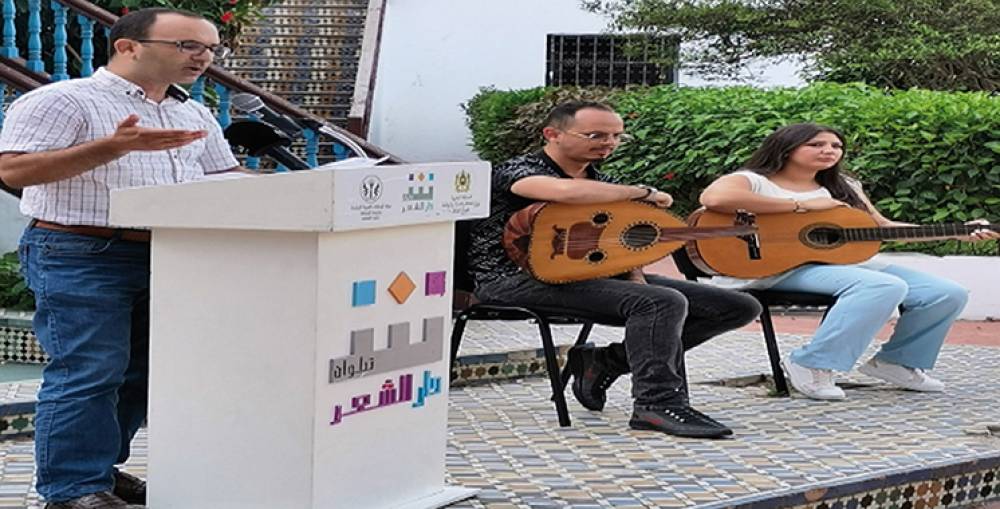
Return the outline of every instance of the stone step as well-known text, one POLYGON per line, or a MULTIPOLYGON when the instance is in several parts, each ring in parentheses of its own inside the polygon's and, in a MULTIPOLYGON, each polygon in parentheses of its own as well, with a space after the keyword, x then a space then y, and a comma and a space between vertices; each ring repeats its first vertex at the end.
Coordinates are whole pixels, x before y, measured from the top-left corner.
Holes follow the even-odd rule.
POLYGON ((279 82, 301 80, 350 80, 357 73, 354 69, 348 76, 336 69, 324 70, 305 69, 297 70, 247 69, 243 70, 233 69, 235 73, 253 82, 279 82))
POLYGON ((260 61, 267 63, 269 59, 273 62, 277 59, 300 59, 305 58, 313 61, 355 59, 359 57, 361 52, 360 47, 334 47, 324 48, 306 47, 294 48, 290 47, 272 48, 249 48, 241 53, 226 59, 227 65, 233 62, 260 61))
POLYGON ((336 93, 342 93, 349 96, 353 95, 354 85, 353 81, 349 83, 336 81, 334 82, 323 82, 303 81, 299 80, 292 82, 274 82, 268 83, 268 89, 280 95, 291 93, 309 93, 313 94, 336 93))
POLYGON ((352 28, 363 29, 365 18, 351 17, 338 17, 322 18, 290 16, 286 13, 276 13, 268 18, 268 23, 274 26, 293 26, 326 28, 352 28))
POLYGON ((368 7, 368 0, 285 0, 280 4, 283 6, 294 7, 298 6, 307 7, 332 7, 336 6, 349 7, 368 7))
POLYGON ((227 62, 237 60, 252 58, 296 58, 306 57, 314 59, 321 59, 352 57, 357 58, 362 51, 359 45, 345 45, 343 46, 315 47, 303 46, 296 47, 290 46, 248 48, 227 59, 227 62))
POLYGON ((359 18, 364 19, 367 13, 367 7, 355 7, 301 6, 292 6, 283 4, 267 8, 264 12, 269 15, 278 15, 294 17, 325 18, 339 19, 346 18, 359 18))
MULTIPOLYGON (((294 35, 284 36, 277 36, 257 35, 259 36, 241 38, 240 43, 240 47, 260 45, 265 46, 296 46, 304 44, 303 40, 298 36, 294 35)), ((337 41, 342 38, 346 39, 349 37, 354 38, 360 42, 362 35, 363 28, 350 27, 348 30, 347 28, 337 29, 329 28, 330 36, 337 35, 332 40, 337 41)), ((321 38, 329 36, 322 34, 308 36, 316 38, 312 42, 318 45, 321 38)))
POLYGON ((272 38, 277 37, 298 37, 311 38, 308 45, 324 42, 328 45, 345 44, 360 44, 361 33, 356 33, 355 27, 351 27, 345 35, 342 30, 326 27, 296 26, 254 26, 244 30, 241 37, 241 41, 253 41, 258 38, 264 36, 272 38))
MULTIPOLYGON (((337 71, 340 73, 337 77, 341 79, 346 78, 346 74, 353 74, 357 72, 357 63, 341 61, 313 62, 301 60, 297 62, 257 62, 264 65, 243 65, 243 62, 234 62, 226 66, 227 69, 236 70, 243 72, 264 72, 275 71, 284 72, 311 71, 317 69, 321 69, 325 71, 337 71)), ((298 79, 309 79, 303 76, 298 79)))

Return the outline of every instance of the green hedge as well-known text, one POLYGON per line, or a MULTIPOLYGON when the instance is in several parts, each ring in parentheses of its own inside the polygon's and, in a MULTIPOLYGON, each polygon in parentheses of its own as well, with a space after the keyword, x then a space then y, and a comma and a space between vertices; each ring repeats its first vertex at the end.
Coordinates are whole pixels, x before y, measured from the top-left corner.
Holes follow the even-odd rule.
POLYGON ((34 310, 34 298, 20 274, 20 266, 16 252, 10 252, 0 256, 0 308, 19 310, 34 310))
MULTIPOLYGON (((624 117, 627 130, 636 140, 620 147, 603 168, 627 182, 650 184, 674 194, 678 213, 686 213, 696 208, 698 194, 717 176, 736 170, 770 132, 785 124, 807 121, 830 125, 844 132, 849 142, 846 166, 865 183, 866 190, 883 213, 896 219, 926 224, 983 218, 1000 222, 1000 98, 983 93, 964 93, 917 90, 887 92, 861 84, 818 83, 805 88, 764 90, 750 87, 694 88, 668 86, 625 90, 602 90, 567 88, 543 88, 515 91, 484 89, 466 105, 473 146, 481 158, 495 163, 541 146, 540 123, 550 107, 570 98, 600 99, 612 104, 624 117)), ((950 242, 887 245, 887 249, 929 252, 939 254, 997 254, 996 242, 970 244, 950 242)))

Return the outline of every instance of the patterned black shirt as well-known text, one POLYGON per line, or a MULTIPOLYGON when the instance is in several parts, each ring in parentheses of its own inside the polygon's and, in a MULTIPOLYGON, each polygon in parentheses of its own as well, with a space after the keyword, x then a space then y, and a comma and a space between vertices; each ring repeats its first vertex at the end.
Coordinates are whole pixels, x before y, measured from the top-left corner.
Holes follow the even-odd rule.
MULTIPOLYGON (((543 151, 517 157, 493 168, 490 216, 478 222, 471 230, 468 257, 469 271, 477 286, 499 280, 521 270, 507 255, 502 244, 503 232, 507 222, 515 212, 532 204, 534 200, 519 196, 511 192, 512 184, 523 178, 533 176, 547 176, 561 178, 571 178, 543 151)), ((612 178, 598 171, 595 165, 591 164, 586 168, 587 178, 605 182, 616 182, 612 178)))

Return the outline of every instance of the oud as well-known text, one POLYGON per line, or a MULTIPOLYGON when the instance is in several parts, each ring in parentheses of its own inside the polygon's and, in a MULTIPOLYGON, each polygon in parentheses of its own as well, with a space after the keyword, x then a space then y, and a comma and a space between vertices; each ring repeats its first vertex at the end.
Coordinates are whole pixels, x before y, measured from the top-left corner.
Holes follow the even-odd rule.
POLYGON ((535 203, 515 213, 507 223, 503 238, 503 244, 510 258, 540 281, 559 284, 618 275, 664 258, 689 240, 726 236, 745 236, 754 233, 754 226, 732 225, 736 218, 731 218, 728 226, 719 225, 706 228, 689 226, 676 216, 647 202, 624 201, 598 204, 571 204, 548 202, 535 203))
MULTIPOLYGON (((977 230, 986 229, 1000 232, 1000 225, 968 225, 959 223, 917 226, 902 226, 880 227, 867 212, 848 207, 839 207, 833 209, 800 213, 781 213, 756 215, 757 232, 751 250, 744 240, 720 238, 716 239, 700 239, 688 244, 687 251, 693 263, 706 273, 744 278, 759 278, 775 275, 808 263, 839 264, 851 264, 863 262, 877 254, 882 241, 952 238, 966 236, 977 230)), ((702 209, 689 216, 688 225, 711 227, 731 223, 736 215, 715 212, 702 209)))

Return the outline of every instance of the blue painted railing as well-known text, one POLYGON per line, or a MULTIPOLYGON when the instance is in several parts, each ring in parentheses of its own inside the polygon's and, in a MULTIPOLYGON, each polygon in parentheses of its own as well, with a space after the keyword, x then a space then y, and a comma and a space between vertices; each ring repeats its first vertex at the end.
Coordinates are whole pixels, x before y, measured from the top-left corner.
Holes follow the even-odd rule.
MULTIPOLYGON (((106 43, 115 16, 83 0, 28 0, 27 5, 26 48, 17 48, 17 5, 15 0, 3 0, 3 30, 1 55, 16 60, 26 55, 25 67, 30 71, 48 76, 51 81, 90 76, 94 72, 95 58, 95 37, 103 37, 106 43), (48 53, 43 45, 42 28, 43 8, 51 9, 53 22, 52 45, 48 53), (68 52, 70 27, 75 22, 79 30, 79 47, 68 52), (67 57, 70 53, 75 57, 71 62, 67 57)), ((259 96, 275 110, 298 108, 246 82, 213 67, 211 71, 190 86, 191 99, 208 104, 213 110, 220 125, 224 128, 232 123, 236 114, 232 109, 230 97, 232 93, 249 92, 259 96)), ((360 145, 366 154, 357 154, 338 140, 333 140, 331 153, 324 158, 342 159, 355 155, 378 157, 388 154, 362 140, 352 138, 349 142, 360 145)), ((321 134, 309 128, 303 130, 304 157, 310 168, 319 165, 321 134)), ((5 107, 16 92, 4 82, 0 82, 0 96, 5 107)), ((245 164, 248 168, 258 168, 258 158, 247 157, 245 164)), ((4 108, 0 108, 0 125, 2 122, 4 108)), ((277 171, 286 171, 279 164, 277 171)))

